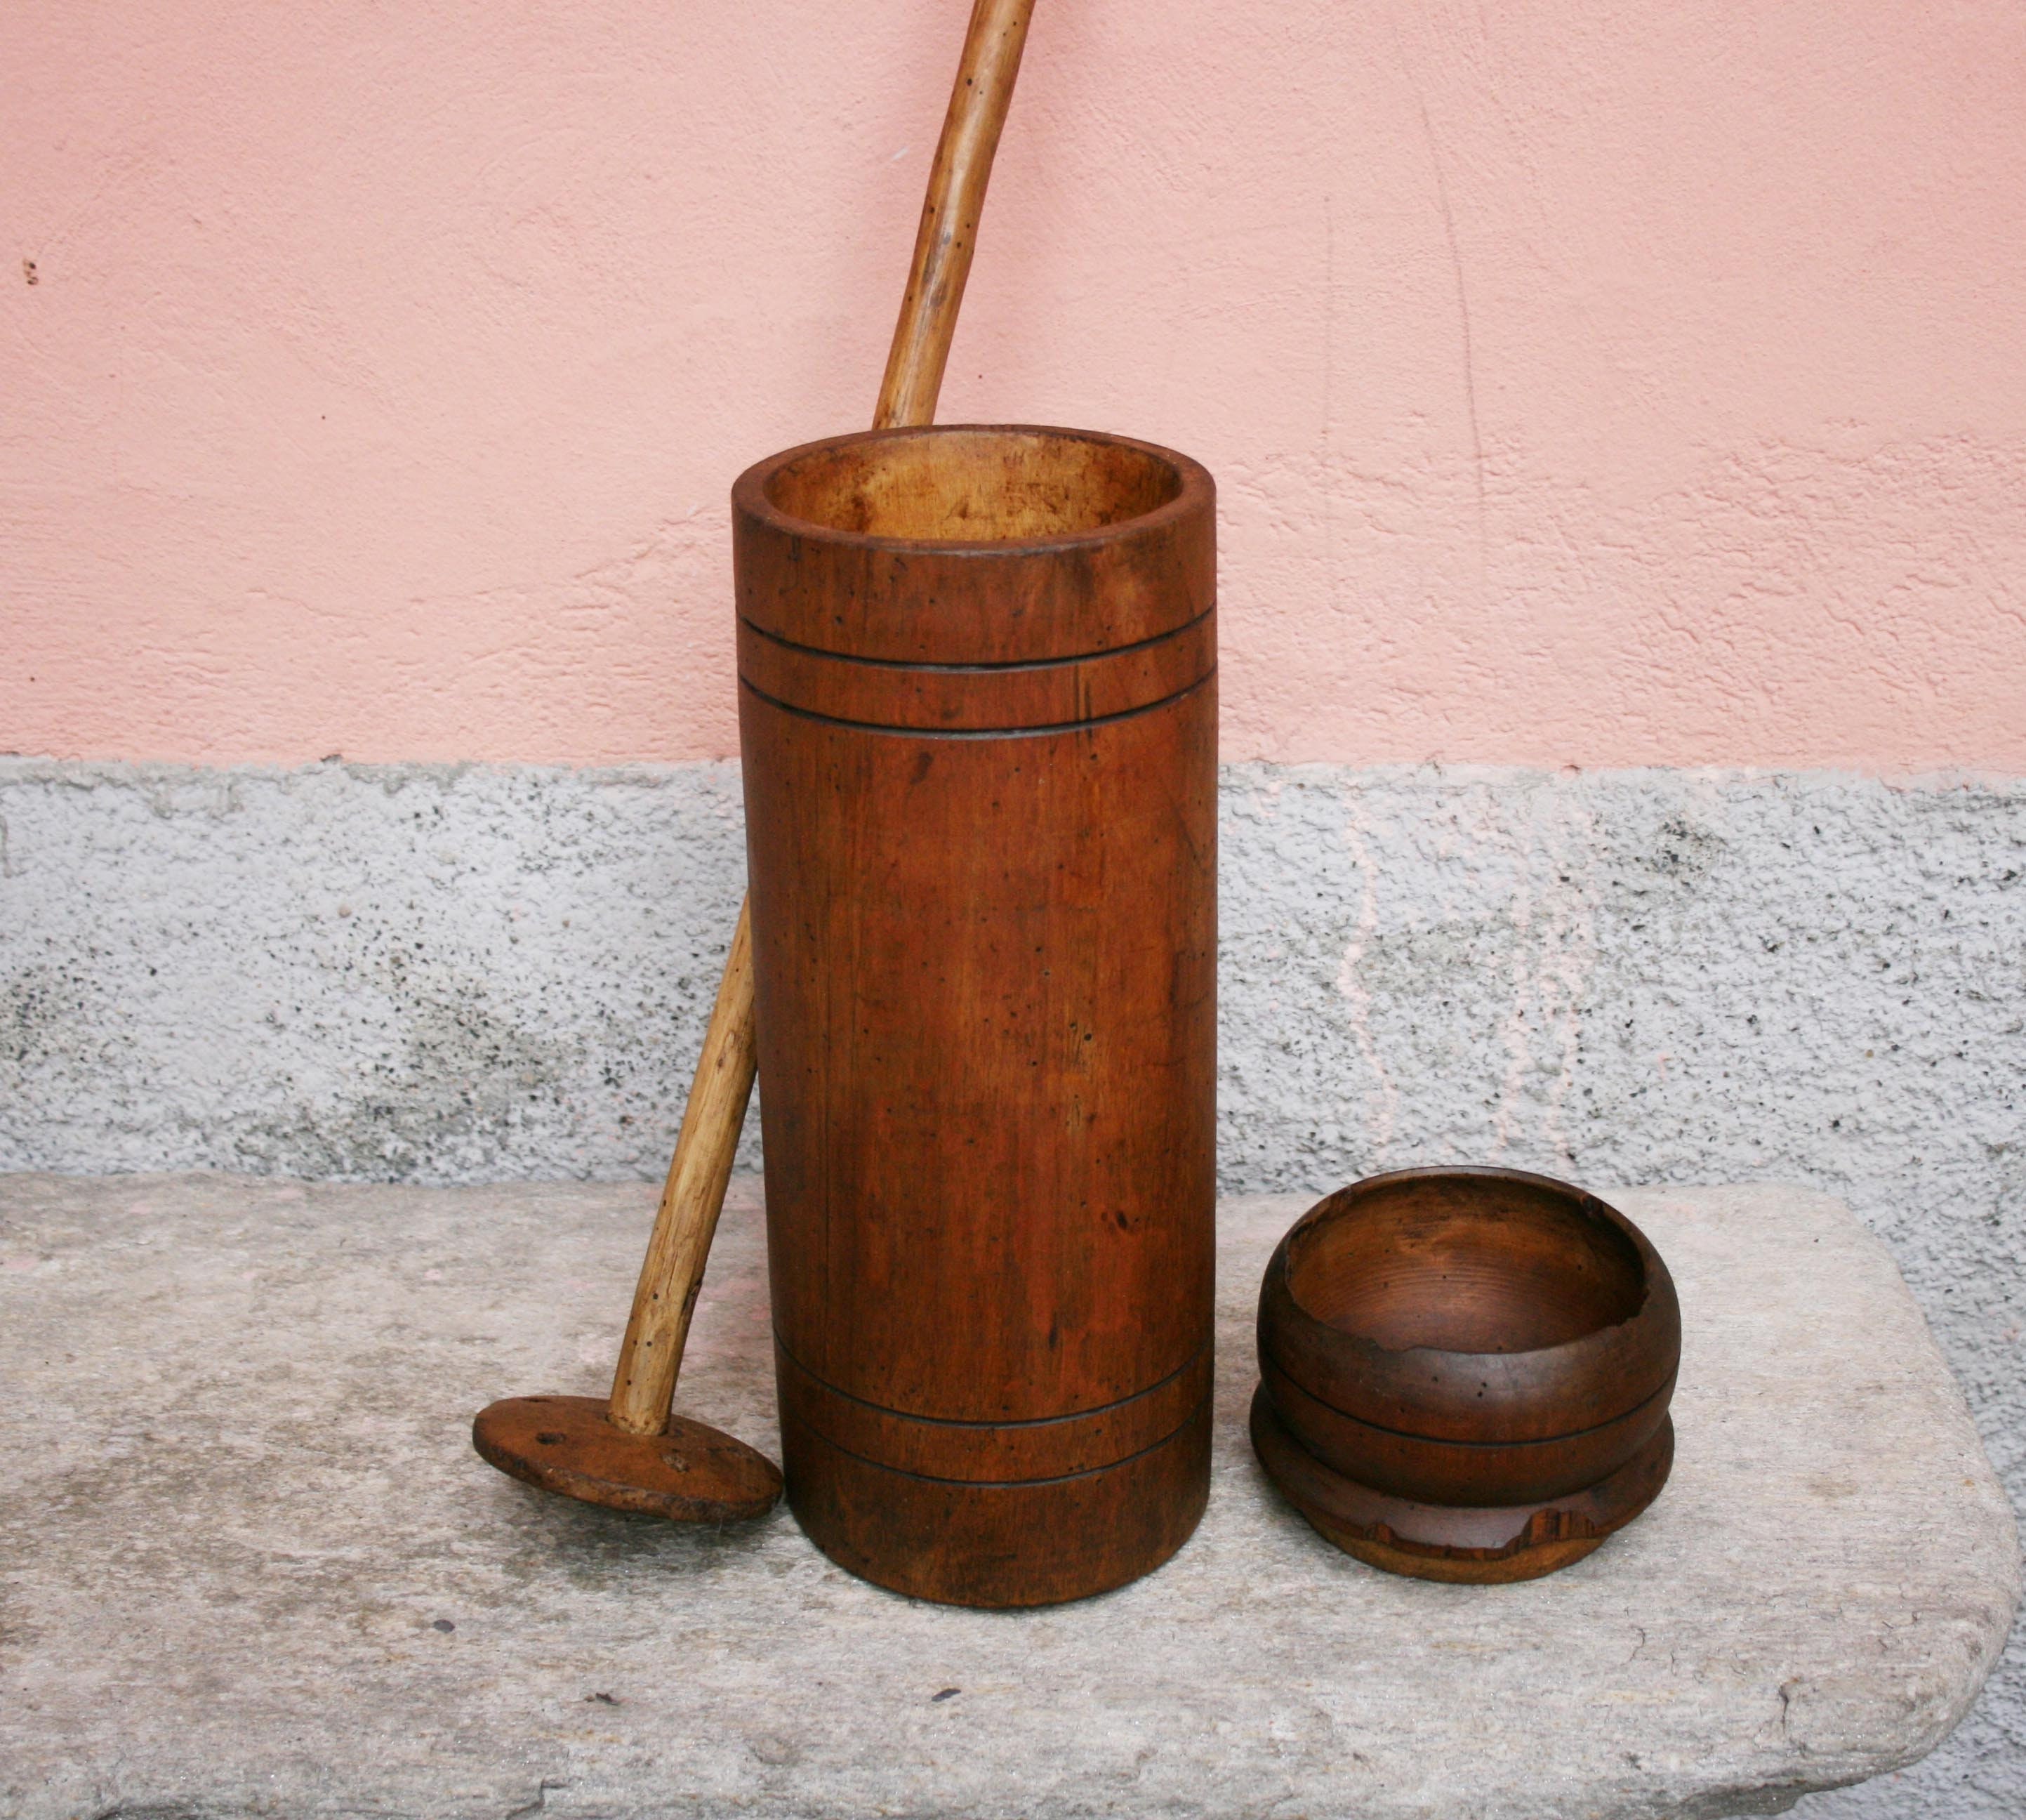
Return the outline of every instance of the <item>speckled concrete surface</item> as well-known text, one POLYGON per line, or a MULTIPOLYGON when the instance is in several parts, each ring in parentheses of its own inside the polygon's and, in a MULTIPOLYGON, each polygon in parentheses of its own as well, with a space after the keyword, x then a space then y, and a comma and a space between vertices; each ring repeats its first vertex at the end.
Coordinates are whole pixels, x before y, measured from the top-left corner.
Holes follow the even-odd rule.
POLYGON ((663 1167, 744 884, 743 822, 735 764, 602 772, 325 764, 292 772, 0 762, 0 1167, 87 1170, 215 1166, 319 1177, 456 1181, 518 1175, 632 1176, 663 1167))
MULTIPOLYGON (((1221 1156, 1232 1188, 1324 1188, 1380 1166, 1491 1157, 1560 1172, 1634 1181, 1793 1178, 1841 1194, 1888 1243, 1927 1313, 2015 1501, 2026 1498, 2026 784, 1895 785, 1838 776, 1648 772, 1588 774, 1241 766, 1227 771, 1224 823, 1221 1156)), ((729 764, 602 772, 323 764, 296 772, 219 772, 0 760, 0 1166, 93 1171, 204 1166, 310 1176, 440 1180, 654 1175, 662 1167, 742 875, 737 772, 729 764)), ((1902 1780, 1821 1800, 1819 1820, 1977 1820, 2026 1811, 2026 1651, 2016 1645, 1975 1715, 1944 1748, 1902 1780)))
MULTIPOLYGON (((1827 1196, 1790 1188, 1646 1190, 1619 1197, 1667 1256, 1682 1290, 1685 1331, 1676 1474, 1653 1509, 1584 1564, 1529 1586, 1457 1589, 1385 1577, 1334 1551, 1281 1504, 1251 1461, 1242 1419, 1254 1374, 1247 1328, 1259 1269, 1301 1198, 1230 1201, 1223 1207, 1214 1492, 1203 1527, 1168 1568, 1118 1594, 1045 1613, 980 1615, 915 1604, 851 1580, 810 1549, 785 1512, 746 1528, 700 1533, 569 1505, 494 1475, 467 1448, 470 1413, 503 1392, 602 1389, 654 1196, 639 1184, 424 1190, 198 1177, 0 1179, 6 1582, 0 1796, 20 1820, 105 1815, 673 1816, 1365 1814, 1461 1820, 1593 1820, 1778 1811, 1803 1790, 1888 1768, 1930 1748, 1963 1711, 2004 1638, 2019 1595, 2017 1533, 1961 1401, 1884 1248, 1827 1196)), ((771 1450, 775 1441, 756 1184, 738 1183, 700 1311, 682 1406, 771 1450)))

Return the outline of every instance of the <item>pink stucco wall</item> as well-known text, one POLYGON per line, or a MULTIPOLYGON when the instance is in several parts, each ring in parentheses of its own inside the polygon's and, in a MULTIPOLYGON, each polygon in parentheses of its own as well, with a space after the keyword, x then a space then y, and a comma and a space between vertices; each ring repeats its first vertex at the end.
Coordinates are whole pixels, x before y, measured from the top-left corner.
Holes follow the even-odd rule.
MULTIPOLYGON (((2026 13, 2013 0, 1674 1, 1041 0, 942 415, 1104 426, 1173 444, 1208 462, 1222 485, 1227 757, 2026 769, 2026 13)), ((967 0, 711 0, 572 6, 26 0, 0 14, 0 750, 224 762, 313 759, 680 760, 734 749, 725 491, 739 468, 775 447, 867 422, 967 0)))

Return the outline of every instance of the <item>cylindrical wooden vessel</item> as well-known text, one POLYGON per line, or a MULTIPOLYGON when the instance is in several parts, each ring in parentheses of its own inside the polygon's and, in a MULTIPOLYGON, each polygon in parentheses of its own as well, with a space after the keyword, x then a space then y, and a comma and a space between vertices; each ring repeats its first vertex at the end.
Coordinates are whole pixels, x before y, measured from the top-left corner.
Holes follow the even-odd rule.
POLYGON ((839 1564, 876 1582, 927 1598, 986 1607, 1047 1604, 1101 1592, 1151 1570, 1187 1539, 1206 1498, 1213 1280, 1215 917, 1214 489, 1198 463, 1125 439, 1053 429, 946 426, 846 436, 787 451, 749 469, 733 489, 741 709, 772 1295, 787 1496, 805 1531, 839 1564))

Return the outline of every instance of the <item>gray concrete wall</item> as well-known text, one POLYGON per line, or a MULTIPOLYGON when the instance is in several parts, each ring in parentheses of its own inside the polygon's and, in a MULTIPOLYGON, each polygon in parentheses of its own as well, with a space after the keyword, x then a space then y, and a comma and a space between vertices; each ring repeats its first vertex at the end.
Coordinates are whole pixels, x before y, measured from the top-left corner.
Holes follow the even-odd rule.
MULTIPOLYGON (((1325 1188, 1383 1166, 1497 1159, 1607 1184, 1800 1179, 1843 1195, 1891 1243, 1960 1377, 2016 1504, 2026 1493, 2021 1254, 2026 1246, 2026 784, 1939 783, 1916 789, 1829 775, 1388 770, 1245 766, 1226 773, 1223 841, 1221 1167, 1231 1189, 1325 1188)), ((450 1181, 659 1174, 742 882, 737 769, 731 764, 604 771, 345 765, 227 772, 0 760, 0 1168, 100 1171, 201 1166, 354 1179, 450 1181)), ((1807 1803, 1811 1816, 1961 1819, 2026 1811, 2026 1654, 2017 1642, 1976 1712, 1947 1746, 1903 1776, 1807 1803)))

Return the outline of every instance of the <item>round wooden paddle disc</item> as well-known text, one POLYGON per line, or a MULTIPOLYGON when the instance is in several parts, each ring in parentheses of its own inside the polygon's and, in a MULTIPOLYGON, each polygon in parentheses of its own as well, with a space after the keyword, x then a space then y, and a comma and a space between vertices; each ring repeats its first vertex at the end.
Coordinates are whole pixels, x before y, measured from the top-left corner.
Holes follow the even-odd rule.
POLYGON ((761 1516, 774 1506, 783 1490, 781 1473, 765 1457, 735 1438, 694 1420, 676 1416, 665 1435, 630 1434, 610 1423, 605 1398, 539 1394, 495 1402, 481 1412, 473 1422, 473 1442, 478 1453, 496 1468, 528 1483, 588 1502, 690 1523, 726 1523, 761 1516))

